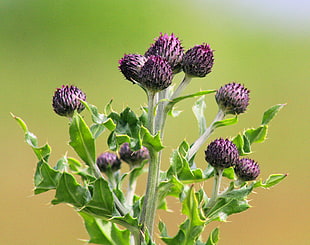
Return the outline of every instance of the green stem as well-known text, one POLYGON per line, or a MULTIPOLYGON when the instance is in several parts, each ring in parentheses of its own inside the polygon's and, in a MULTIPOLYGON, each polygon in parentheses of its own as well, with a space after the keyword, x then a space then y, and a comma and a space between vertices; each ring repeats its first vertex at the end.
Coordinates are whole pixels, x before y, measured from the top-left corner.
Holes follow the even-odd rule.
POLYGON ((148 101, 148 129, 152 135, 153 133, 154 135, 154 120, 155 98, 156 92, 152 91, 147 91, 148 101))
POLYGON ((223 120, 225 116, 225 113, 220 109, 217 114, 215 118, 211 124, 205 131, 194 143, 189 150, 187 155, 187 159, 190 161, 200 148, 205 142, 212 133, 214 130, 214 124, 219 121, 223 120))

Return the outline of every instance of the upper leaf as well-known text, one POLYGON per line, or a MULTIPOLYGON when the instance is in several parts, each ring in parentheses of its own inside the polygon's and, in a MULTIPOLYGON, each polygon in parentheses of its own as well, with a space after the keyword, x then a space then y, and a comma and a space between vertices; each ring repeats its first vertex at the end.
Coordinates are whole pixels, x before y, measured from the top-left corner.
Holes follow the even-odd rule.
POLYGON ((266 111, 265 111, 263 116, 262 123, 260 124, 264 125, 268 124, 276 115, 286 104, 279 104, 275 105, 270 108, 266 111))

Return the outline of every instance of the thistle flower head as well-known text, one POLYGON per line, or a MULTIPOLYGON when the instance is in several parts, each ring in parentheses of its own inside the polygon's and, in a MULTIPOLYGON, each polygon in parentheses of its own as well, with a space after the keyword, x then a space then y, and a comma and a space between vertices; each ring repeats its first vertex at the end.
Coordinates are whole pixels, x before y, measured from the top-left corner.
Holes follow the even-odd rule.
POLYGON ((146 147, 142 147, 140 150, 136 151, 132 151, 130 148, 129 143, 124 143, 120 148, 119 152, 120 158, 131 166, 133 167, 136 166, 140 166, 143 161, 150 158, 149 152, 147 148, 146 147))
POLYGON ((124 55, 124 57, 123 58, 119 60, 119 68, 121 72, 122 72, 126 79, 134 83, 139 83, 140 79, 140 72, 142 67, 146 61, 146 59, 144 56, 137 54, 127 54, 129 55, 124 55))
POLYGON ((239 114, 245 112, 249 103, 249 95, 250 91, 242 85, 238 83, 233 82, 225 85, 220 88, 215 95, 216 101, 220 108, 221 109, 227 114, 239 114))
POLYGON ((260 173, 260 169, 258 163, 257 163, 253 160, 248 158, 244 158, 237 161, 237 162, 234 168, 234 170, 238 178, 244 181, 248 181, 255 180, 258 176, 260 173))
POLYGON ((120 159, 118 158, 116 154, 108 152, 104 152, 106 153, 103 153, 97 158, 96 163, 101 172, 105 172, 110 171, 114 172, 120 169, 121 163, 120 159))
POLYGON ((76 87, 72 85, 71 86, 67 85, 63 85, 61 88, 57 88, 57 89, 54 94, 52 104, 54 110, 57 114, 61 116, 72 117, 75 110, 77 110, 79 113, 84 110, 84 106, 81 102, 80 100, 86 101, 86 95, 81 90, 76 87))
POLYGON ((210 74, 214 62, 213 51, 208 44, 204 44, 200 45, 197 45, 190 49, 186 52, 183 58, 183 71, 189 75, 199 77, 205 77, 209 72, 210 74))
POLYGON ((147 60, 144 65, 141 69, 141 85, 146 89, 158 92, 166 88, 171 85, 172 81, 172 71, 171 67, 167 61, 163 58, 160 56, 156 56, 152 55, 147 58, 147 60))
POLYGON ((150 55, 160 56, 167 60, 171 67, 172 67, 173 73, 177 73, 181 71, 181 64, 184 53, 184 50, 179 39, 172 33, 171 35, 165 34, 161 34, 157 39, 146 52, 145 55, 147 57, 152 56, 150 55))
POLYGON ((205 151, 205 158, 208 163, 215 168, 221 169, 228 168, 235 165, 239 157, 239 154, 236 146, 230 140, 226 139, 219 138, 210 143, 205 151))

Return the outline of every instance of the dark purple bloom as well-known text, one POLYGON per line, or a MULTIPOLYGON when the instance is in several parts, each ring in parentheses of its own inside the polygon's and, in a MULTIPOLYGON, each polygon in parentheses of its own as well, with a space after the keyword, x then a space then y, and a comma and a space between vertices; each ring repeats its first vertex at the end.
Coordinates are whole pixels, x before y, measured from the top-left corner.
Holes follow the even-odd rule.
POLYGON ((140 72, 142 67, 146 61, 146 59, 144 56, 137 54, 127 54, 129 55, 124 55, 124 57, 123 58, 119 60, 119 68, 125 77, 125 78, 134 83, 139 83, 140 79, 140 72))
POLYGON ((71 86, 67 85, 63 85, 61 88, 57 88, 57 89, 54 94, 53 99, 52 105, 54 110, 57 114, 61 116, 72 117, 75 110, 76 110, 80 113, 85 108, 83 104, 82 104, 80 100, 86 101, 86 95, 81 90, 76 87, 72 85, 71 86))
POLYGON ((116 171, 120 169, 121 163, 120 159, 118 158, 116 154, 108 152, 104 152, 106 153, 103 153, 98 157, 96 162, 98 167, 102 173, 103 172, 112 171, 112 172, 116 171))
POLYGON ((244 181, 248 181, 255 180, 258 176, 260 173, 260 169, 258 163, 257 164, 254 160, 246 158, 245 158, 238 160, 234 168, 234 170, 238 178, 244 181))
POLYGON ((249 103, 249 95, 250 91, 242 85, 238 83, 233 82, 225 85, 220 88, 217 92, 215 96, 217 103, 222 110, 227 114, 239 114, 245 112, 249 103))
POLYGON ((173 73, 177 73, 181 71, 181 64, 184 53, 184 50, 179 39, 172 33, 171 35, 165 34, 161 34, 157 39, 154 44, 152 44, 150 48, 146 51, 145 56, 148 57, 152 55, 156 56, 160 56, 167 60, 171 67, 172 67, 173 73))
POLYGON ((224 169, 224 168, 228 168, 235 165, 236 162, 238 161, 239 155, 237 148, 234 143, 233 144, 230 140, 226 139, 219 138, 210 143, 205 151, 205 158, 208 163, 215 168, 224 169))
POLYGON ((205 77, 209 72, 210 74, 214 62, 213 51, 208 44, 204 44, 200 45, 197 45, 190 49, 186 52, 183 58, 183 71, 189 75, 199 77, 205 77))
POLYGON ((163 58, 159 56, 153 56, 153 55, 148 57, 146 62, 142 68, 141 69, 141 85, 145 88, 149 90, 156 91, 160 91, 166 88, 171 85, 172 81, 172 71, 171 67, 167 61, 163 58))
POLYGON ((150 158, 149 152, 147 148, 143 146, 142 147, 140 150, 136 151, 132 151, 130 148, 129 143, 124 143, 120 148, 119 152, 120 158, 131 166, 139 166, 145 160, 150 158))

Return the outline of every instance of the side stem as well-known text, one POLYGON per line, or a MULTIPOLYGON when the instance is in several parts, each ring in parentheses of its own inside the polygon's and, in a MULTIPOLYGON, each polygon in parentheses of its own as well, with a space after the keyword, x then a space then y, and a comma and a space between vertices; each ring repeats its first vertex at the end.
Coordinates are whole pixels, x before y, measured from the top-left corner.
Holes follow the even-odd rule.
POLYGON ((190 160, 197 152, 204 143, 212 133, 214 130, 214 124, 219 121, 223 120, 225 116, 225 113, 220 109, 217 114, 210 126, 206 129, 204 133, 196 140, 189 150, 187 155, 187 159, 190 160))

